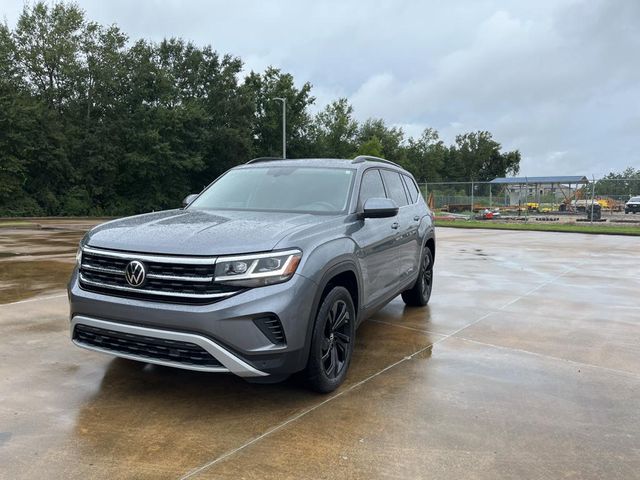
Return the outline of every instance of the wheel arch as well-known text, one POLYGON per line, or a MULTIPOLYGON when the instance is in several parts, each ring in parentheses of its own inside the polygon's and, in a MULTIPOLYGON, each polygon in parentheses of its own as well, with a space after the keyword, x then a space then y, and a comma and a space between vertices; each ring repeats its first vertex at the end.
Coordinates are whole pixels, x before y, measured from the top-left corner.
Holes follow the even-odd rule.
POLYGON ((338 263, 334 264, 326 269, 318 283, 318 287, 314 296, 311 311, 312 316, 307 323, 307 329, 305 341, 305 349, 307 358, 310 350, 312 334, 315 327, 317 311, 323 299, 333 286, 344 286, 351 294, 356 312, 356 327, 358 324, 359 315, 361 308, 362 290, 358 267, 355 261, 351 259, 344 259, 338 263))
POLYGON ((425 247, 429 249, 431 251, 432 257, 432 261, 435 262, 436 254, 436 245, 435 238, 431 237, 429 237, 425 242, 425 247))

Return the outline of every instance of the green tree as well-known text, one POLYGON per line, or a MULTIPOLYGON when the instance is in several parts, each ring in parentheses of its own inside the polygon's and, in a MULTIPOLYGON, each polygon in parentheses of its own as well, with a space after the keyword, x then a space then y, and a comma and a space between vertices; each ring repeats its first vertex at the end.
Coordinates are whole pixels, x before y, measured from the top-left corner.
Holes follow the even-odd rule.
POLYGON ((353 108, 348 102, 346 98, 341 98, 328 105, 320 112, 316 115, 310 140, 314 143, 317 150, 317 156, 323 157, 342 158, 350 158, 357 149, 357 139, 358 125, 356 121, 353 117, 353 108))
POLYGON ((298 158, 308 156, 311 151, 308 140, 311 118, 308 112, 308 107, 314 103, 315 99, 310 93, 312 85, 305 83, 299 89, 295 85, 293 76, 270 66, 263 74, 252 72, 245 79, 244 89, 250 96, 253 102, 254 118, 252 123, 253 147, 252 155, 257 156, 269 156, 280 157, 282 153, 282 105, 274 98, 285 98, 287 118, 286 124, 287 146, 287 158, 298 158))
POLYGON ((409 138, 406 150, 407 161, 406 164, 407 168, 411 170, 418 182, 429 181, 433 182, 441 180, 441 173, 447 164, 446 159, 448 155, 448 149, 440 139, 437 131, 432 128, 426 128, 418 139, 409 138))
POLYGON ((377 157, 381 157, 384 155, 383 150, 383 146, 381 141, 376 135, 372 136, 365 142, 360 144, 356 153, 356 155, 368 155, 377 157))
POLYGON ((75 4, 57 3, 49 7, 45 2, 37 2, 31 9, 25 7, 18 21, 14 36, 16 48, 16 58, 23 77, 34 92, 52 106, 61 109, 74 97, 76 84, 80 70, 78 53, 85 25, 83 12, 75 4))
POLYGON ((404 139, 404 133, 401 128, 394 127, 388 128, 383 119, 369 119, 359 126, 356 138, 356 141, 361 145, 369 141, 373 138, 377 138, 381 145, 381 150, 380 155, 389 160, 399 163, 405 163, 406 155, 405 148, 403 147, 404 139))
POLYGON ((626 200, 630 197, 636 195, 640 195, 640 169, 635 169, 631 166, 620 172, 611 172, 596 182, 594 187, 596 195, 603 196, 609 196, 614 197, 620 200, 626 200))
POLYGON ((472 180, 483 181, 518 173, 521 156, 518 150, 502 153, 500 144, 494 140, 490 132, 486 131, 478 131, 457 135, 455 146, 450 149, 450 173, 453 180, 466 181, 472 180))

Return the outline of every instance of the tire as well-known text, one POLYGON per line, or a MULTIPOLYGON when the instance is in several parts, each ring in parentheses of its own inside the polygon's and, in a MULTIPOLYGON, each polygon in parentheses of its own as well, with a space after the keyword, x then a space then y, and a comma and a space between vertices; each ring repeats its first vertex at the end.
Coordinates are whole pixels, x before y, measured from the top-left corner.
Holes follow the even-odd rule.
POLYGON ((431 294, 433 283, 433 256, 430 249, 425 246, 422 260, 420 266, 420 272, 418 278, 412 288, 406 290, 401 294, 404 302, 409 306, 425 306, 428 304, 431 294))
POLYGON ((349 291, 343 287, 333 287, 325 296, 317 311, 307 366, 304 372, 305 379, 310 388, 321 393, 328 393, 333 391, 344 381, 351 360, 355 336, 355 326, 356 318, 354 305, 349 291))

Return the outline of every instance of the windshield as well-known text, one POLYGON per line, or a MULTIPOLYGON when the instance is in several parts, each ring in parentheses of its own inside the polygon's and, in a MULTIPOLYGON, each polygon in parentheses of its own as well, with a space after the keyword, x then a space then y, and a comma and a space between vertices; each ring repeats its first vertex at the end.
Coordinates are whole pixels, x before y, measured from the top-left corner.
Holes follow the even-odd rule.
POLYGON ((635 202, 633 203, 640 202, 640 196, 636 196, 638 197, 633 197, 628 201, 631 202, 635 202))
POLYGON ((313 213, 342 213, 347 207, 355 170, 340 168, 288 167, 256 167, 231 170, 226 173, 200 195, 189 207, 197 209, 219 209, 298 212, 313 213))

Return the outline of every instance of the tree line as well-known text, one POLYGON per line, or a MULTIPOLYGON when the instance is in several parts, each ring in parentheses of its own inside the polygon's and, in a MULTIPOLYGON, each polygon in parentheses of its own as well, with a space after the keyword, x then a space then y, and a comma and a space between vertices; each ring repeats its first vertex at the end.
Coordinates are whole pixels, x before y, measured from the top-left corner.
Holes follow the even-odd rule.
POLYGON ((123 215, 178 206, 186 193, 197 192, 224 171, 257 156, 279 156, 281 152, 281 106, 273 98, 287 98, 287 152, 289 158, 316 157, 350 158, 359 154, 382 156, 407 167, 419 181, 486 180, 519 172, 520 152, 503 152, 500 144, 485 130, 458 135, 453 145, 445 145, 435 129, 427 128, 419 138, 408 138, 400 128, 387 125, 381 118, 357 122, 352 107, 345 98, 336 100, 315 114, 311 83, 297 85, 292 75, 275 68, 244 74, 242 59, 174 37, 158 43, 131 39, 115 25, 105 26, 88 20, 84 12, 73 3, 42 3, 26 4, 14 28, 0 23, 0 215, 123 215))
POLYGON ((636 169, 632 167, 629 167, 620 172, 610 172, 601 179, 597 180, 594 186, 594 194, 602 196, 616 196, 621 199, 625 200, 632 196, 636 196, 640 195, 640 169, 636 169))

